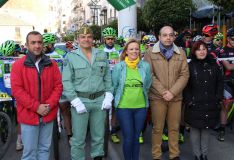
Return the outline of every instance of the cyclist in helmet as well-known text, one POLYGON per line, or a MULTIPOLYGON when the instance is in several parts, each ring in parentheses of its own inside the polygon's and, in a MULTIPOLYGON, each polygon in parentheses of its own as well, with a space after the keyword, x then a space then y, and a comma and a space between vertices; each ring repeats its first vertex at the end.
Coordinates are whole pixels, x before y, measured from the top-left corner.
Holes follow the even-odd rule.
POLYGON ((44 51, 46 55, 51 57, 52 58, 64 58, 64 57, 66 54, 66 52, 58 48, 55 48, 54 45, 56 42, 56 36, 54 34, 50 33, 46 33, 44 34, 43 35, 44 51))
MULTIPOLYGON (((64 58, 66 55, 66 51, 64 51, 58 48, 55 48, 54 45, 56 41, 56 37, 54 34, 50 33, 43 34, 44 51, 47 56, 50 56, 50 58, 64 58)), ((71 118, 70 107, 70 103, 67 99, 63 93, 59 101, 59 108, 64 119, 64 124, 66 131, 69 143, 72 135, 71 126, 71 118)), ((60 70, 62 73, 63 68, 64 67, 59 65, 60 70)))
POLYGON ((12 40, 9 40, 5 41, 5 42, 1 44, 0 48, 0 52, 2 55, 3 56, 11 56, 14 52, 16 43, 12 40))
POLYGON ((149 42, 149 38, 146 34, 144 37, 143 35, 142 42, 142 43, 147 44, 149 42))
POLYGON ((19 44, 15 44, 15 49, 13 53, 14 58, 15 57, 18 57, 21 52, 21 48, 19 44))
POLYGON ((65 47, 66 45, 67 50, 70 51, 74 49, 73 45, 73 41, 67 41, 65 47))
MULTIPOLYGON (((21 134, 21 126, 18 122, 17 129, 17 134, 16 147, 16 151, 20 151, 23 150, 23 146, 21 134)), ((22 50, 20 44, 15 44, 15 49, 13 54, 11 55, 14 57, 21 57, 25 55, 22 50)))
POLYGON ((218 32, 218 26, 215 24, 210 24, 205 26, 202 28, 202 32, 203 40, 207 45, 208 47, 208 51, 210 54, 210 52, 215 50, 215 46, 213 45, 213 41, 214 37, 218 32))
MULTIPOLYGON (((0 60, 0 68, 1 72, 0 77, 0 95, 3 97, 0 97, 1 98, 10 98, 11 92, 11 88, 9 84, 7 82, 7 77, 9 77, 12 64, 10 61, 6 60, 0 60)), ((19 44, 17 44, 12 40, 8 40, 0 45, 0 53, 3 53, 0 55, 7 57, 12 56, 17 57, 21 55, 21 48, 19 44)), ((23 149, 23 146, 21 136, 20 124, 18 124, 17 127, 17 135, 16 146, 16 150, 19 151, 23 149)))
POLYGON ((116 43, 122 47, 124 47, 125 43, 124 37, 122 36, 121 36, 116 39, 116 43))
MULTIPOLYGON (((71 107, 70 103, 65 96, 63 92, 62 95, 62 96, 59 102, 59 107, 61 111, 61 113, 64 119, 64 124, 69 143, 71 145, 72 130, 71 117, 71 113, 70 111, 71 107)), ((67 41, 65 45, 66 49, 67 49, 68 53, 72 51, 73 49, 74 51, 73 41, 67 41)))
POLYGON ((223 34, 219 32, 214 36, 213 43, 215 47, 215 51, 218 52, 219 52, 222 47, 223 43, 223 34))
MULTIPOLYGON (((10 70, 11 70, 12 63, 8 62, 9 61, 4 62, 4 60, 0 60, 0 71, 1 69, 0 74, 0 92, 4 92, 5 93, 5 97, 7 97, 9 98, 11 94, 10 84, 6 80, 4 83, 4 78, 5 76, 10 74, 10 70)), ((7 57, 12 56, 15 50, 15 47, 16 43, 12 40, 8 40, 6 41, 0 45, 0 52, 2 56, 7 57)))
POLYGON ((197 35, 193 38, 192 42, 194 43, 203 39, 203 36, 199 35, 197 35))
POLYGON ((142 56, 144 56, 144 54, 149 47, 149 37, 146 35, 144 35, 141 40, 140 51, 141 49, 142 56))
POLYGON ((22 48, 21 50, 20 44, 16 44, 15 47, 15 48, 14 52, 12 56, 15 57, 21 57, 25 55, 25 53, 23 53, 22 48))
MULTIPOLYGON (((224 60, 226 61, 221 61, 223 65, 224 69, 224 105, 222 106, 221 113, 221 124, 219 132, 218 139, 220 141, 224 141, 225 131, 225 127, 227 123, 227 114, 232 104, 232 100, 234 95, 234 61, 232 60, 224 60)), ((222 58, 233 58, 234 56, 234 28, 230 28, 227 32, 227 45, 220 50, 219 57, 222 58)))
MULTIPOLYGON (((122 50, 122 49, 119 45, 115 44, 116 37, 117 35, 116 30, 111 27, 106 27, 102 32, 102 36, 104 39, 104 44, 99 47, 99 49, 103 50, 107 55, 109 63, 110 70, 112 71, 115 64, 117 64, 119 61, 119 57, 122 50)), ((117 124, 117 122, 114 110, 113 108, 110 114, 112 114, 111 125, 111 139, 113 143, 119 143, 120 141, 120 140, 117 134, 118 129, 117 124)))
POLYGON ((192 31, 188 29, 186 29, 176 38, 175 43, 177 46, 182 47, 182 48, 185 52, 188 59, 190 56, 190 51, 192 47, 192 31))
POLYGON ((120 46, 117 44, 115 44, 116 36, 117 36, 116 34, 116 30, 111 27, 109 27, 105 28, 102 32, 102 36, 104 39, 104 44, 99 47, 99 49, 100 49, 107 53, 108 58, 110 67, 111 71, 112 70, 115 64, 119 62, 119 57, 120 53, 122 50, 121 46, 120 46))

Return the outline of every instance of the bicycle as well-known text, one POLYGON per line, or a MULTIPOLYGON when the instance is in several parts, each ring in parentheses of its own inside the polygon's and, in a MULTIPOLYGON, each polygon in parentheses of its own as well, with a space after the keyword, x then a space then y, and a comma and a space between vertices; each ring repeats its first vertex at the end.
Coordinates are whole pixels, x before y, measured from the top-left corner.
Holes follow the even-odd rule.
POLYGON ((13 100, 11 98, 7 99, 7 98, 5 99, 0 99, 1 104, 0 107, 0 159, 2 159, 7 151, 8 148, 10 144, 12 137, 12 124, 11 119, 9 114, 13 113, 11 109, 8 104, 9 103, 13 100))

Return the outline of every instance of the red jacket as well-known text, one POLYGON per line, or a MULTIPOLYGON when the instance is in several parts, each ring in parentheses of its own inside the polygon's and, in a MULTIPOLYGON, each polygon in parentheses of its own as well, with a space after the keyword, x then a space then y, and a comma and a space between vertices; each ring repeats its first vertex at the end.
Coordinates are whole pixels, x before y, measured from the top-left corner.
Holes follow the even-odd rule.
POLYGON ((50 104, 50 111, 48 115, 42 117, 43 122, 48 122, 53 121, 56 117, 58 108, 58 104, 60 97, 62 93, 62 86, 61 75, 58 67, 55 61, 50 60, 47 56, 43 55, 39 64, 40 74, 35 65, 36 59, 31 53, 27 53, 27 55, 18 60, 13 64, 11 74, 11 78, 12 96, 16 99, 17 113, 17 118, 20 123, 32 125, 38 125, 40 117, 37 113, 38 106, 41 104, 50 104))

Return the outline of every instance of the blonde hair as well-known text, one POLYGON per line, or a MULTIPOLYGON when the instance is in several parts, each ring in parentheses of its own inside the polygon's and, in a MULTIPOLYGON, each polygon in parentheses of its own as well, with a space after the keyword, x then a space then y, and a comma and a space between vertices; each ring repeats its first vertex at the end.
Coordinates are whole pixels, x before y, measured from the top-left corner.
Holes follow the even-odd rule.
MULTIPOLYGON (((128 40, 128 41, 124 47, 124 48, 120 56, 120 60, 123 61, 125 60, 125 58, 127 55, 126 51, 127 51, 129 44, 133 43, 137 43, 139 46, 139 50, 140 48, 140 41, 139 41, 135 39, 132 39, 128 40)), ((139 57, 141 57, 141 54, 139 54, 139 57)))

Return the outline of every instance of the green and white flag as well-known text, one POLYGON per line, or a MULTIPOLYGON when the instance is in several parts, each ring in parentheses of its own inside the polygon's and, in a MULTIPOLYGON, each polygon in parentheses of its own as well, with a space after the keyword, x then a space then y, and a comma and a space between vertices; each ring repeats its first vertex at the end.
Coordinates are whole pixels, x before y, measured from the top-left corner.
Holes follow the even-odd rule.
POLYGON ((9 0, 0 0, 0 9, 5 3, 9 0))
POLYGON ((135 4, 136 2, 133 0, 106 0, 118 11, 119 11, 123 9, 127 8, 135 4))

